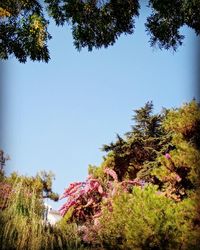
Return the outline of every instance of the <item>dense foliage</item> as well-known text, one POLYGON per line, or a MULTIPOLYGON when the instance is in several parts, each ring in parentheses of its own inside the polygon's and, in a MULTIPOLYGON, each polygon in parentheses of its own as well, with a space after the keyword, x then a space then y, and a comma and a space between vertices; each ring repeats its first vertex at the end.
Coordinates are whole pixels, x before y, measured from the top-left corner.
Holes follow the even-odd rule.
POLYGON ((200 117, 200 106, 195 100, 176 109, 164 110, 159 114, 153 114, 153 104, 149 102, 139 110, 135 110, 134 123, 131 130, 123 137, 118 135, 116 141, 102 147, 108 153, 99 167, 89 166, 89 172, 90 176, 86 182, 74 183, 65 191, 63 197, 68 199, 60 210, 71 220, 79 224, 79 230, 83 241, 92 247, 101 247, 105 249, 199 249, 200 241, 200 209, 199 204, 200 182, 200 154, 199 139, 200 117))
POLYGON ((199 250, 200 242, 200 149, 199 139, 200 119, 200 105, 194 100, 189 103, 183 104, 181 108, 165 109, 159 114, 153 114, 153 105, 150 101, 143 107, 135 111, 133 118, 134 123, 129 132, 122 137, 118 135, 116 141, 102 147, 107 153, 100 166, 89 166, 89 175, 86 181, 71 183, 60 198, 65 199, 60 211, 64 218, 53 227, 45 223, 43 197, 51 197, 52 175, 45 172, 35 177, 20 176, 15 173, 7 177, 2 170, 5 165, 6 157, 2 150, 0 161, 2 168, 1 172, 0 207, 0 238, 2 245, 1 249, 87 249, 160 250, 172 250, 176 249, 189 250, 199 250))
POLYGON ((57 196, 59 195, 52 191, 52 180, 54 175, 50 172, 48 173, 44 171, 38 174, 34 177, 30 177, 19 175, 18 174, 14 172, 9 176, 5 176, 1 172, 1 180, 0 184, 1 188, 0 195, 0 208, 3 209, 7 206, 7 202, 10 195, 12 195, 14 188, 12 187, 18 184, 18 183, 23 182, 23 187, 25 188, 29 188, 34 187, 34 191, 36 192, 37 198, 43 199, 45 198, 49 198, 52 200, 57 201, 59 197, 57 196))
MULTIPOLYGON (((141 1, 135 0, 45 0, 42 4, 37 0, 32 1, 22 0, 6 0, 0 2, 0 59, 7 59, 10 55, 14 55, 20 62, 24 62, 29 58, 32 60, 41 60, 47 62, 50 58, 47 43, 51 37, 47 30, 48 24, 48 19, 53 18, 57 25, 70 25, 71 27, 75 47, 79 50, 84 47, 87 47, 89 51, 95 48, 107 47, 114 44, 121 34, 133 34, 135 26, 135 18, 139 16, 140 4, 141 1)), ((184 37, 180 32, 181 27, 187 26, 193 29, 197 36, 200 34, 200 19, 199 15, 200 9, 200 0, 163 0, 150 0, 146 2, 152 11, 145 24, 147 32, 150 34, 150 44, 153 46, 157 44, 160 48, 171 49, 176 50, 178 46, 182 44, 184 37)))
MULTIPOLYGON (((22 176, 14 172, 10 176, 6 176, 4 172, 4 167, 0 172, 1 179, 0 182, 0 240, 0 249, 4 250, 11 249, 15 249, 20 250, 24 249, 31 250, 67 249, 72 250, 77 248, 81 249, 80 237, 78 235, 77 226, 74 222, 69 225, 64 220, 54 228, 48 222, 45 215, 46 211, 44 199, 47 198, 57 201, 58 199, 58 195, 52 191, 52 183, 53 175, 52 173, 42 172, 38 174, 34 177, 22 176)), ((1 163, 3 167, 7 158, 2 151, 1 163)))
POLYGON ((140 188, 134 188, 131 194, 122 193, 113 199, 113 209, 110 213, 106 208, 100 220, 99 227, 96 235, 92 236, 98 242, 105 246, 106 249, 167 249, 199 249, 199 241, 192 225, 192 217, 195 216, 195 204, 190 200, 185 199, 184 201, 177 203, 157 191, 156 187, 149 185, 142 189, 140 188))
POLYGON ((8 0, 4 1, 1 1, 0 6, 0 59, 8 59, 9 55, 13 55, 21 62, 25 62, 29 56, 30 60, 42 60, 46 62, 50 59, 49 52, 47 46, 47 41, 50 37, 47 31, 47 27, 48 21, 44 17, 43 9, 39 2, 35 0, 34 1, 20 0, 8 0))

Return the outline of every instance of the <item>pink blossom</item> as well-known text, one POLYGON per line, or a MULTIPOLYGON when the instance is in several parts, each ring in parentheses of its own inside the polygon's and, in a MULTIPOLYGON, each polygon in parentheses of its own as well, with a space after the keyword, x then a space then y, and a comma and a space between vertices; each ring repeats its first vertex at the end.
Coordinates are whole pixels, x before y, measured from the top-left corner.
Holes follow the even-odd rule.
POLYGON ((60 199, 62 199, 76 192, 83 184, 83 182, 73 182, 75 183, 71 183, 69 187, 66 189, 65 190, 62 196, 60 196, 60 199))
POLYGON ((166 159, 170 159, 171 157, 169 153, 166 153, 165 156, 166 159))
POLYGON ((94 202, 93 198, 90 198, 85 206, 86 207, 90 206, 93 202, 94 204, 94 202))
POLYGON ((69 201, 69 202, 64 204, 59 210, 60 214, 63 216, 66 214, 69 209, 70 208, 77 203, 76 202, 75 200, 73 200, 69 201))
POLYGON ((89 182, 87 182, 84 189, 86 194, 87 193, 91 190, 91 183, 89 182))
POLYGON ((181 177, 177 174, 176 175, 176 179, 179 183, 181 181, 181 177))
POLYGON ((106 169, 105 167, 104 172, 109 175, 116 181, 118 181, 118 178, 116 172, 114 170, 107 168, 106 169))
POLYGON ((102 194, 103 194, 103 189, 101 185, 99 185, 98 190, 99 193, 102 194))
POLYGON ((99 218, 102 214, 101 210, 100 212, 96 213, 93 217, 94 218, 99 218))

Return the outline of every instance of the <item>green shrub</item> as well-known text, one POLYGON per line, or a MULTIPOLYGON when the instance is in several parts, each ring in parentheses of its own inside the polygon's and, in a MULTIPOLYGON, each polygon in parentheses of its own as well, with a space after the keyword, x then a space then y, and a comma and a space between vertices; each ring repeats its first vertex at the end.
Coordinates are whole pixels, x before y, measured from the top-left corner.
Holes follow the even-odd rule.
POLYGON ((196 249, 197 243, 195 232, 192 232, 192 219, 195 213, 195 203, 188 199, 177 203, 169 199, 162 194, 158 192, 155 186, 149 185, 144 188, 134 187, 132 194, 122 193, 114 198, 113 203, 113 211, 111 212, 105 208, 102 216, 100 220, 100 224, 98 234, 98 241, 107 249, 132 249, 136 250, 145 249, 196 249))

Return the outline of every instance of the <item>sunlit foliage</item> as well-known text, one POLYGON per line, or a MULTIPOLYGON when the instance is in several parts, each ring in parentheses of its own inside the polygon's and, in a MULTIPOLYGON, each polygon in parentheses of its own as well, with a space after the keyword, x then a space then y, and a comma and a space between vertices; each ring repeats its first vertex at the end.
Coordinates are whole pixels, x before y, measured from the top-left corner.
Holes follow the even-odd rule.
MULTIPOLYGON (((31 1, 25 0, 5 0, 0 2, 0 59, 8 59, 10 55, 14 55, 20 62, 24 62, 28 59, 47 62, 50 58, 47 43, 51 36, 46 29, 51 18, 55 21, 56 25, 67 26, 71 27, 75 47, 79 50, 85 47, 90 51, 95 48, 97 49, 113 45, 122 34, 129 35, 134 33, 135 27, 135 19, 139 17, 140 12, 143 11, 140 7, 142 1, 136 0, 46 0, 42 2, 35 0, 31 1)), ((150 46, 158 45, 159 48, 176 50, 183 42, 184 36, 181 32, 182 26, 187 26, 195 31, 197 37, 200 33, 200 19, 199 15, 200 9, 200 0, 186 0, 182 1, 176 0, 148 0, 147 4, 151 11, 150 16, 148 16, 145 24, 147 33, 150 35, 150 46)))

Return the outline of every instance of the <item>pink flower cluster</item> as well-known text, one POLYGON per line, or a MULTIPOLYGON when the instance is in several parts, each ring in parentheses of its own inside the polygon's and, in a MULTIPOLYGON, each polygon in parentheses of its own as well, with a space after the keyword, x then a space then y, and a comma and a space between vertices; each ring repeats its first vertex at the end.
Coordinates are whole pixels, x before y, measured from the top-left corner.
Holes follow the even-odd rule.
POLYGON ((107 168, 105 168, 104 170, 104 174, 105 173, 111 176, 114 180, 114 181, 118 181, 118 178, 116 172, 114 170, 107 168))
POLYGON ((108 181, 102 185, 99 180, 94 178, 90 175, 85 182, 75 182, 70 184, 70 185, 64 192, 60 199, 67 198, 67 200, 59 210, 61 215, 64 216, 69 210, 69 209, 73 207, 72 217, 76 218, 79 220, 85 220, 89 219, 93 220, 101 216, 101 202, 103 198, 108 205, 108 209, 112 211, 112 206, 110 198, 117 194, 118 191, 122 189, 118 188, 121 187, 125 192, 131 187, 135 185, 144 186, 144 181, 136 179, 134 180, 130 180, 118 182, 118 177, 115 171, 108 168, 104 168, 104 173, 112 177, 113 179, 112 181, 108 181))
POLYGON ((59 209, 61 215, 64 216, 67 212, 72 206, 75 208, 74 215, 80 216, 85 219, 87 215, 85 209, 82 209, 88 207, 97 208, 94 210, 98 210, 97 205, 101 196, 103 196, 104 193, 103 188, 99 181, 96 179, 92 178, 92 176, 89 176, 85 182, 75 182, 71 184, 70 185, 64 192, 60 199, 65 198, 67 198, 67 202, 59 209))

